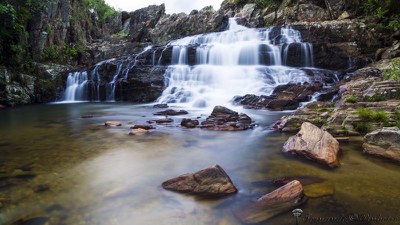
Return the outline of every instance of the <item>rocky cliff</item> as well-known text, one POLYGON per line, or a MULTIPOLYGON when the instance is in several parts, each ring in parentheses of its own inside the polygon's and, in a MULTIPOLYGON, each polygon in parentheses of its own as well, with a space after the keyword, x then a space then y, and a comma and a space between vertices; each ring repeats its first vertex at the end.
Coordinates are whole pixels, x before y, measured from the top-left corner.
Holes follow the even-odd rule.
MULTIPOLYGON (((209 32, 216 32, 226 29, 229 17, 236 17, 240 24, 250 27, 259 27, 289 25, 293 26, 300 31, 304 41, 313 43, 314 63, 316 67, 335 70, 353 71, 373 61, 375 51, 379 48, 383 48, 391 45, 395 39, 390 30, 377 24, 375 19, 362 16, 359 9, 360 1, 328 0, 302 0, 298 1, 284 0, 275 5, 261 6, 250 1, 237 1, 225 0, 218 11, 210 7, 199 10, 193 10, 189 15, 184 13, 169 15, 165 13, 165 5, 151 6, 131 12, 118 12, 101 22, 96 10, 82 0, 77 1, 67 0, 48 0, 40 11, 36 12, 37 16, 28 19, 25 28, 28 34, 29 46, 27 55, 35 62, 26 63, 24 67, 10 69, 17 75, 11 77, 10 82, 1 82, 0 104, 9 105, 51 101, 56 99, 64 83, 59 79, 65 79, 66 70, 81 68, 89 68, 98 62, 106 59, 132 56, 142 51, 145 46, 165 46, 169 41, 191 35, 209 32), (20 96, 31 96, 30 100, 18 101, 10 101, 10 84, 19 86, 25 90, 29 90, 28 86, 15 77, 25 77, 19 74, 27 74, 35 80, 34 94, 27 91, 20 96), (47 70, 59 72, 55 75, 47 75, 47 70), (54 61, 65 66, 47 63, 54 61)), ((153 69, 140 69, 139 77, 150 77, 153 69)), ((145 90, 150 83, 140 81, 145 90)), ((131 98, 120 97, 121 100, 135 100, 131 98)), ((163 65, 169 64, 167 56, 163 65)), ((106 76, 113 77, 112 70, 106 76)), ((124 81, 125 85, 131 87, 128 81, 124 81)))

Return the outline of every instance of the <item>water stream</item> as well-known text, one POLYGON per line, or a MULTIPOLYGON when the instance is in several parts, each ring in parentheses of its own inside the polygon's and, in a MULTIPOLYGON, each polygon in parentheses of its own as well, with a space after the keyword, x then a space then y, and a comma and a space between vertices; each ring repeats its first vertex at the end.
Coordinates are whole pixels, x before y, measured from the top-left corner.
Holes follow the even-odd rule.
MULTIPOLYGON (((342 145, 341 167, 335 170, 327 169, 309 161, 282 154, 281 149, 288 136, 269 129, 272 123, 283 114, 278 112, 243 110, 261 125, 255 129, 241 132, 220 132, 179 128, 181 117, 174 118, 175 122, 169 126, 158 126, 152 133, 141 136, 128 136, 129 127, 134 124, 142 124, 151 119, 163 117, 151 116, 157 110, 150 106, 115 103, 78 103, 29 106, 0 111, 0 182, 0 224, 9 224, 20 219, 46 217, 51 225, 74 225, 78 224, 103 225, 117 224, 122 225, 147 225, 161 224, 165 225, 190 224, 207 225, 240 224, 231 211, 276 188, 263 182, 274 178, 292 176, 316 176, 323 180, 323 184, 332 184, 335 188, 334 195, 321 198, 312 198, 300 208, 308 215, 316 217, 330 217, 354 213, 385 217, 397 215, 400 204, 398 193, 400 171, 397 165, 362 154, 360 141, 342 145), (224 168, 239 189, 239 193, 221 199, 207 200, 163 190, 160 184, 166 180, 188 172, 193 172, 214 164, 219 164, 224 168), (124 126, 116 128, 107 128, 103 125, 106 120, 121 120, 124 126), (95 117, 83 119, 81 115, 92 115, 95 117)), ((292 215, 288 212, 261 224, 272 225, 282 225, 295 224, 292 215)), ((190 110, 188 117, 205 119, 206 115, 200 110, 190 110)), ((387 225, 394 225, 397 221, 383 223, 387 225)))

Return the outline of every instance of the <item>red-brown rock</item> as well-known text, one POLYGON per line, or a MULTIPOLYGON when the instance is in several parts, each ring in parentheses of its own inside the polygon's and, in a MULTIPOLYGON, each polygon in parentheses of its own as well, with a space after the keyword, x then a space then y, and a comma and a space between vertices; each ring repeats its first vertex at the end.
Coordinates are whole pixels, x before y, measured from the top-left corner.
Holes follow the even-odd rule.
POLYGON ((337 140, 330 134, 326 131, 324 131, 312 124, 307 122, 304 122, 301 127, 301 130, 294 136, 290 137, 283 147, 283 152, 288 152, 306 157, 307 158, 327 165, 331 167, 335 167, 339 165, 338 155, 339 149, 339 144, 337 140))
POLYGON ((238 192, 236 188, 229 177, 222 168, 218 165, 212 166, 194 173, 185 174, 162 183, 162 188, 173 191, 185 193, 194 194, 210 197, 222 196, 238 192))
POLYGON ((243 208, 235 211, 235 215, 243 222, 249 224, 255 224, 269 219, 279 214, 290 210, 298 206, 306 201, 306 198, 304 197, 302 184, 299 181, 295 180, 277 189, 272 192, 265 195, 260 198, 255 202, 251 203, 243 208))

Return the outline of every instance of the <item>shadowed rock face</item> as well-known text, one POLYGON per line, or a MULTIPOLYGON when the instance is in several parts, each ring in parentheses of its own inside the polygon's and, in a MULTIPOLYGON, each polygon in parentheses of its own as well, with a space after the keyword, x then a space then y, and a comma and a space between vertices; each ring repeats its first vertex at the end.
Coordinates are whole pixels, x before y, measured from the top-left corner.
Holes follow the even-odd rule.
POLYGON ((162 188, 173 191, 191 194, 201 195, 207 197, 215 197, 222 196, 238 192, 236 188, 229 177, 222 168, 218 165, 212 166, 194 173, 185 174, 162 183, 162 188))
POLYGON ((200 128, 211 130, 222 131, 233 131, 246 130, 250 128, 252 120, 248 115, 244 114, 240 114, 225 107, 221 106, 215 106, 212 113, 205 121, 204 120, 201 124, 200 128))
POLYGON ((235 215, 243 222, 249 224, 255 224, 269 219, 281 213, 285 212, 294 208, 305 202, 306 200, 303 193, 303 186, 299 181, 295 180, 291 182, 274 191, 263 196, 253 203, 251 203, 243 208, 235 211, 235 215))
POLYGON ((198 120, 194 120, 185 118, 181 121, 181 126, 187 128, 195 128, 199 125, 199 121, 198 120))
POLYGON ((337 140, 330 134, 326 131, 320 129, 311 123, 306 122, 302 124, 301 129, 295 136, 290 137, 283 147, 283 152, 288 152, 306 157, 307 158, 327 165, 331 167, 339 166, 338 156, 339 148, 339 144, 337 140))
POLYGON ((366 135, 364 138, 365 143, 363 144, 364 152, 365 153, 381 157, 390 159, 395 161, 400 162, 400 129, 396 127, 384 127, 384 128, 374 131, 366 135))
POLYGON ((161 111, 153 114, 155 115, 159 115, 172 116, 183 115, 188 114, 188 112, 184 110, 180 110, 178 111, 170 109, 169 110, 161 111))

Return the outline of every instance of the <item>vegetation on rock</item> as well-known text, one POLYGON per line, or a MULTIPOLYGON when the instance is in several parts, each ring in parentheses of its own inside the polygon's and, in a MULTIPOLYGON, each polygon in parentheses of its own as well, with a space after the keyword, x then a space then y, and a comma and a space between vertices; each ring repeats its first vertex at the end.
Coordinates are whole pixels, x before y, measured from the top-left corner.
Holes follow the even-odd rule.
POLYGON ((390 80, 394 80, 400 82, 400 58, 395 58, 397 59, 393 59, 391 63, 391 68, 384 71, 384 75, 385 79, 390 80))

